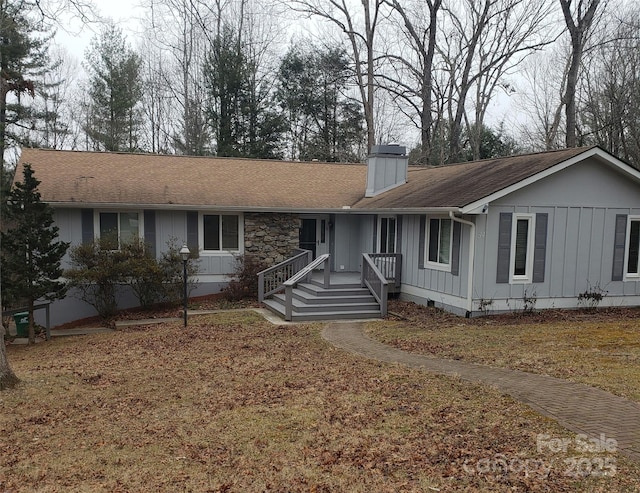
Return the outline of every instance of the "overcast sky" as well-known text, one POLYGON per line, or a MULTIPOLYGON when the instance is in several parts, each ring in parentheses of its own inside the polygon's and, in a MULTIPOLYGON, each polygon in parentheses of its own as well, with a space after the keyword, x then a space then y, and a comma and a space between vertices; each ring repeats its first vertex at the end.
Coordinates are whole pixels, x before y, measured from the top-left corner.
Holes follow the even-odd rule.
MULTIPOLYGON (((127 36, 131 45, 135 47, 136 40, 133 34, 139 30, 139 24, 138 19, 141 17, 143 10, 137 6, 138 2, 129 0, 95 0, 94 3, 99 10, 97 14, 102 17, 107 18, 112 18, 122 29, 127 36)), ((83 26, 76 20, 61 20, 64 24, 69 26, 68 31, 59 28, 56 35, 56 43, 66 48, 68 52, 74 56, 81 62, 84 58, 85 52, 89 45, 92 38, 99 32, 100 28, 98 24, 83 26)))

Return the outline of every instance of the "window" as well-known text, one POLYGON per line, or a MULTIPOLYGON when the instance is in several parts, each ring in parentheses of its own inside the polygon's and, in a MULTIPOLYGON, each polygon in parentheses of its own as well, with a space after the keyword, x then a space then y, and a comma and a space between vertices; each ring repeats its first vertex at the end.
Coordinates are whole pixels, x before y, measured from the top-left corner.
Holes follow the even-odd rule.
POLYGON ((396 217, 381 217, 379 221, 379 236, 378 253, 395 253, 396 243, 396 217))
POLYGON ((140 213, 136 212, 99 212, 97 224, 98 228, 97 234, 104 249, 118 250, 121 244, 130 242, 134 239, 141 237, 140 213))
POLYGON ((427 262, 433 266, 443 268, 449 268, 451 261, 452 229, 452 223, 451 219, 430 218, 428 226, 428 237, 427 262))
POLYGON ((626 241, 626 258, 625 262, 626 268, 626 277, 635 278, 640 278, 640 217, 636 216, 637 217, 629 217, 629 223, 627 228, 628 234, 626 241))
POLYGON ((533 237, 534 215, 520 215, 516 214, 514 217, 514 227, 512 228, 511 251, 510 277, 514 281, 530 282, 532 277, 533 261, 533 237))
POLYGON ((204 252, 231 251, 239 251, 240 247, 240 219, 238 215, 206 214, 202 214, 202 248, 204 252))

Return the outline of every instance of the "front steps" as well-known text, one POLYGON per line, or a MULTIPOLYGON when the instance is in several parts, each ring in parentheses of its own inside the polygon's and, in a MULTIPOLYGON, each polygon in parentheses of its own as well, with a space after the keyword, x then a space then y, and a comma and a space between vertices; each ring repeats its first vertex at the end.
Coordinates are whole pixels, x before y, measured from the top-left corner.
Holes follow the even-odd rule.
MULTIPOLYGON (((293 290, 292 321, 306 321, 380 318, 381 314, 379 305, 367 288, 363 288, 358 284, 341 284, 333 285, 329 288, 324 288, 321 282, 312 280, 307 283, 300 283, 293 290)), ((263 301, 265 306, 275 313, 283 318, 285 317, 285 296, 283 292, 263 301)))

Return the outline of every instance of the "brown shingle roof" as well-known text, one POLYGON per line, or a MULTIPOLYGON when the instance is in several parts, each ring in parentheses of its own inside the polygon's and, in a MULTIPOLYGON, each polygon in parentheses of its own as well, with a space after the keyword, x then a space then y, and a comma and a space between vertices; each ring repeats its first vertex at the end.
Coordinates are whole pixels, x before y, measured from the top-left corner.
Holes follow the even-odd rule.
MULTIPOLYGON (((366 179, 366 167, 362 165, 287 162, 281 161, 112 153, 24 149, 21 158, 21 163, 31 163, 37 179, 41 181, 39 189, 43 200, 52 203, 125 204, 158 205, 172 204, 191 206, 292 209, 336 209, 356 203, 363 195, 366 179)), ((21 180, 21 173, 16 173, 16 179, 21 180)))
MULTIPOLYGON (((361 210, 461 208, 496 193, 591 149, 590 147, 563 150, 478 161, 438 167, 410 167, 406 184, 372 198, 364 198, 366 183, 366 166, 349 164, 309 163, 247 159, 177 156, 26 149, 22 152, 21 163, 31 163, 37 179, 41 181, 39 189, 43 200, 55 204, 118 204, 156 206, 170 205, 221 208, 289 210, 337 210, 347 206, 361 210)), ((16 180, 21 179, 21 173, 16 173, 16 180)))
POLYGON ((353 207, 364 209, 440 208, 460 208, 484 198, 591 149, 584 147, 501 158, 483 160, 437 167, 410 167, 407 184, 375 197, 362 199, 353 207))

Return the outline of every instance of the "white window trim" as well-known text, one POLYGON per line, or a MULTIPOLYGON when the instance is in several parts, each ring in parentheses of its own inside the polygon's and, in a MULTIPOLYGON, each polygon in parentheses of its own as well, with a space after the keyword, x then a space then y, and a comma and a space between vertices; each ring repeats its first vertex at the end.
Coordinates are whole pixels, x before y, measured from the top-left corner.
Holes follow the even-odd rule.
POLYGON ((625 247, 623 275, 623 281, 636 281, 640 280, 640 268, 638 273, 629 273, 628 270, 629 255, 630 251, 631 227, 631 222, 640 222, 640 215, 629 215, 627 218, 627 222, 625 243, 625 247))
POLYGON ((241 213, 227 213, 219 211, 200 211, 198 217, 198 243, 200 256, 218 256, 239 255, 244 253, 244 215, 241 213), (238 250, 204 250, 204 229, 203 216, 206 215, 217 215, 221 216, 228 215, 234 215, 238 217, 238 250))
POLYGON ((426 216, 425 230, 425 251, 423 252, 425 260, 425 267, 430 269, 443 271, 447 272, 451 272, 451 262, 453 243, 453 233, 454 225, 452 220, 447 216, 426 216), (430 225, 430 219, 448 220, 451 221, 450 235, 449 240, 449 262, 447 263, 434 262, 429 260, 429 250, 431 230, 430 225))
POLYGON ((533 276, 533 267, 535 240, 535 214, 525 213, 515 213, 512 218, 511 239, 510 260, 509 273, 510 283, 514 284, 525 283, 531 283, 533 276), (526 218, 529 222, 528 232, 527 255, 526 260, 525 275, 515 275, 515 259, 516 247, 517 221, 526 218))
POLYGON ((396 215, 382 215, 378 217, 377 232, 377 251, 378 253, 382 252, 382 220, 386 218, 387 219, 394 219, 395 221, 394 236, 395 234, 394 243, 394 252, 390 252, 395 254, 397 249, 398 231, 398 220, 396 215))
POLYGON ((144 237, 144 211, 140 210, 124 209, 126 210, 110 209, 94 209, 94 219, 93 223, 94 227, 94 238, 99 240, 101 238, 100 227, 100 213, 114 213, 118 214, 118 243, 120 249, 120 213, 134 213, 138 214, 138 238, 143 241, 144 237))

